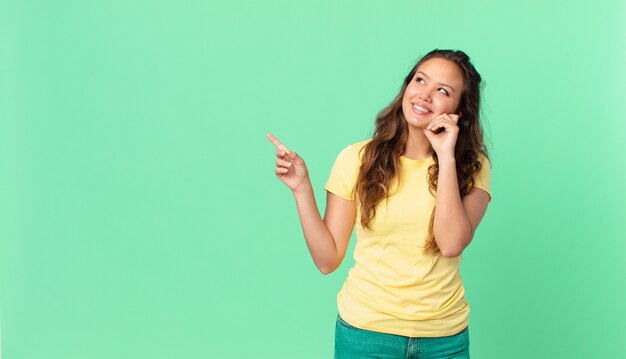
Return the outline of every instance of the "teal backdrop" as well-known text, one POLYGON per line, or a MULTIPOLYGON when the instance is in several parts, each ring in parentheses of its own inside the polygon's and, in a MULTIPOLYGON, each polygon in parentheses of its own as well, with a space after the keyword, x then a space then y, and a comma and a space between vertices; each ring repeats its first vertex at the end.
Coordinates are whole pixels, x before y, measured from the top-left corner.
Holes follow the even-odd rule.
POLYGON ((622 1, 354 1, 191 1, 151 0, 61 1, 3 0, 0 4, 0 318, 2 359, 143 358, 332 358, 337 294, 353 262, 354 236, 340 269, 324 276, 315 267, 304 240, 292 194, 275 176, 275 148, 264 135, 269 131, 306 160, 321 214, 325 207, 325 183, 334 160, 342 147, 370 137, 376 114, 392 100, 415 61, 434 48, 460 49, 467 52, 485 81, 483 119, 492 161, 492 201, 472 243, 463 254, 462 274, 470 309, 472 357, 480 359, 626 358, 626 305, 625 156, 626 4, 622 1))

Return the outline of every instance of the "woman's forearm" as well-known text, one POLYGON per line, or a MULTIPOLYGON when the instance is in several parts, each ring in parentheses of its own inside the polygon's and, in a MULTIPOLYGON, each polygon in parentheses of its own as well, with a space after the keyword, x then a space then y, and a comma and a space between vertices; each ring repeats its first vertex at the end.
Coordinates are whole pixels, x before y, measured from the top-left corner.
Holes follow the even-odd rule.
POLYGON ((308 182, 293 193, 295 200, 306 243, 313 260, 315 264, 323 274, 327 274, 333 271, 336 267, 337 253, 335 242, 330 232, 321 217, 317 206, 312 185, 308 182))
POLYGON ((471 223, 463 206, 459 190, 457 179, 456 162, 453 156, 438 158, 439 168, 436 201, 435 215, 433 229, 435 240, 442 254, 447 257, 455 257, 459 255, 471 240, 472 236, 472 228, 471 223))

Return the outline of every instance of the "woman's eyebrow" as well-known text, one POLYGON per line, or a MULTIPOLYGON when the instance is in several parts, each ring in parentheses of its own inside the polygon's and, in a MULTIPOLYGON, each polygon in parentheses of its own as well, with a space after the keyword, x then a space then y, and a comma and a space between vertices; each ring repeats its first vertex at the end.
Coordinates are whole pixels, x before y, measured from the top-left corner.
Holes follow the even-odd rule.
MULTIPOLYGON (((451 86, 447 84, 440 82, 441 85, 448 87, 454 92, 454 88, 451 86)), ((426 77, 426 78, 430 79, 430 77, 425 73, 421 71, 417 71, 416 73, 420 73, 426 77)))

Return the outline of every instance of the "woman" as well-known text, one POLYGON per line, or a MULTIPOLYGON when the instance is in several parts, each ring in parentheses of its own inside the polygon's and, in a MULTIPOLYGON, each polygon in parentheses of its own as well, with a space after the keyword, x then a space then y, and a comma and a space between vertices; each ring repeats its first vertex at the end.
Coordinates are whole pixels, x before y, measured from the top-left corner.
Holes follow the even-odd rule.
POLYGON ((304 160, 269 133, 268 138, 277 146, 276 175, 293 191, 307 245, 317 267, 324 275, 333 272, 342 262, 354 226, 357 239, 354 256, 356 262, 337 297, 338 309, 335 337, 335 358, 431 358, 469 358, 469 311, 459 270, 463 250, 469 245, 490 201, 490 166, 479 119, 481 79, 465 52, 435 49, 419 60, 405 79, 401 90, 392 103, 378 114, 373 138, 346 146, 338 155, 326 184, 327 202, 324 220, 320 217, 304 160))

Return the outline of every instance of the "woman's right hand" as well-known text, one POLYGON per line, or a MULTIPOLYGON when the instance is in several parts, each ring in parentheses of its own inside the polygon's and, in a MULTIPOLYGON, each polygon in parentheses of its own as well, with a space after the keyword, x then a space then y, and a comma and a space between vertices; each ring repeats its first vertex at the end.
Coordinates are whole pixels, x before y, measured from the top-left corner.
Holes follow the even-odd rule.
POLYGON ((290 150, 275 137, 268 132, 266 136, 277 148, 276 153, 277 159, 275 172, 278 178, 283 182, 294 192, 310 181, 307 168, 303 159, 294 152, 290 150))

